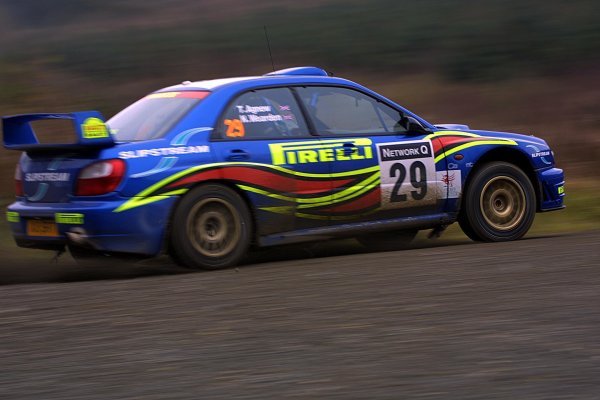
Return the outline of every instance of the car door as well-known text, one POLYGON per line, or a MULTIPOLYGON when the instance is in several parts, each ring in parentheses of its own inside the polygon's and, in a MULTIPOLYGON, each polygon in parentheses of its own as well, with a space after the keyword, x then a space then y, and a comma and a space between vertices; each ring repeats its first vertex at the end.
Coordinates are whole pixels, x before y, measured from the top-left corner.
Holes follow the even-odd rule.
POLYGON ((317 86, 305 86, 295 88, 306 110, 314 130, 322 139, 323 143, 330 141, 336 143, 336 157, 329 165, 332 176, 344 175, 349 180, 334 189, 331 205, 321 211, 329 214, 331 223, 336 224, 345 222, 421 215, 438 212, 443 208, 445 196, 442 176, 447 168, 440 163, 436 166, 435 150, 440 146, 428 132, 409 131, 409 120, 398 110, 380 100, 360 91, 345 87, 317 86))
POLYGON ((280 87, 252 90, 239 94, 228 105, 218 122, 212 147, 219 164, 220 178, 235 185, 250 201, 257 224, 256 228, 259 235, 265 235, 327 224, 327 220, 316 218, 307 219, 298 217, 304 209, 327 200, 330 195, 329 169, 327 165, 317 162, 315 150, 319 147, 320 139, 310 134, 299 105, 289 88, 280 87))

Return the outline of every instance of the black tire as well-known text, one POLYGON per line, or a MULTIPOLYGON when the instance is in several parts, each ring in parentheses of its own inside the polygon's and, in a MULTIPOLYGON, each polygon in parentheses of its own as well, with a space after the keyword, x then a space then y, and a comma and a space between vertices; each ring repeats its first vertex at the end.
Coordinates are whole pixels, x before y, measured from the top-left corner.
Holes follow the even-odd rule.
POLYGON ((370 250, 379 251, 392 251, 406 249, 410 244, 419 231, 417 230, 401 230, 403 231, 381 232, 376 232, 359 236, 356 238, 362 245, 370 250))
POLYGON ((174 213, 172 221, 170 236, 170 248, 172 257, 181 265, 190 268, 212 270, 233 266, 239 262, 247 252, 252 236, 252 219, 246 203, 236 192, 222 185, 214 184, 207 184, 192 190, 181 200, 174 213))
POLYGON ((458 220, 461 227, 467 236, 476 241, 494 242, 515 240, 524 236, 532 225, 536 211, 536 199, 534 189, 527 175, 520 169, 512 164, 504 162, 492 162, 475 171, 464 193, 458 220))

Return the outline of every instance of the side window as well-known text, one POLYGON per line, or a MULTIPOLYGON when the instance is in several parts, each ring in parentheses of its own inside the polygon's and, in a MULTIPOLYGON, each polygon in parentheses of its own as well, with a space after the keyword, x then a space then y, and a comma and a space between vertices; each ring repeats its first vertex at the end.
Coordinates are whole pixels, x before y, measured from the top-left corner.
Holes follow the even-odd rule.
POLYGON ((297 90, 318 133, 322 135, 373 134, 381 134, 402 133, 407 130, 400 124, 402 117, 398 111, 360 92, 350 89, 335 87, 298 87, 297 90))
POLYGON ((247 92, 237 97, 228 107, 219 124, 220 137, 232 140, 307 136, 309 133, 299 107, 289 88, 276 88, 274 89, 264 89, 247 92))

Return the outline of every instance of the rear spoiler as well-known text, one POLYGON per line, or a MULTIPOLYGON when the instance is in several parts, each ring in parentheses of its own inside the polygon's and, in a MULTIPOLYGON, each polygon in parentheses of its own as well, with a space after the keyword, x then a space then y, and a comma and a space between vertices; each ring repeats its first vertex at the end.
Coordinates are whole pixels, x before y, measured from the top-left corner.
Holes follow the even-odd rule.
POLYGON ((51 113, 26 114, 2 117, 3 127, 3 139, 5 148, 13 150, 29 151, 46 150, 104 148, 111 147, 115 145, 113 138, 104 122, 103 116, 98 111, 85 111, 62 114, 51 113), (45 120, 51 120, 53 119, 61 119, 72 120, 77 139, 75 143, 57 144, 53 143, 40 144, 30 123, 34 121, 45 120))

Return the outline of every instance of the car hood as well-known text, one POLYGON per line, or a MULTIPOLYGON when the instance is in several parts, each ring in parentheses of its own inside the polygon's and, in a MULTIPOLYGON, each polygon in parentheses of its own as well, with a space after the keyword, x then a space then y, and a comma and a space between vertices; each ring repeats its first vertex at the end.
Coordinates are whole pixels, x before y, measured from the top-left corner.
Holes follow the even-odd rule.
POLYGON ((447 125, 435 133, 441 136, 446 135, 457 135, 478 136, 482 139, 494 139, 502 141, 505 140, 517 145, 516 147, 530 159, 534 168, 538 169, 550 167, 554 165, 554 158, 553 153, 546 142, 542 139, 534 136, 507 132, 503 132, 484 130, 459 129, 457 124, 453 124, 456 128, 452 129, 447 125))
POLYGON ((532 144, 544 147, 548 147, 546 141, 533 135, 529 135, 514 133, 483 130, 467 130, 463 132, 471 133, 479 135, 499 138, 506 139, 510 139, 520 143, 527 144, 532 144))

